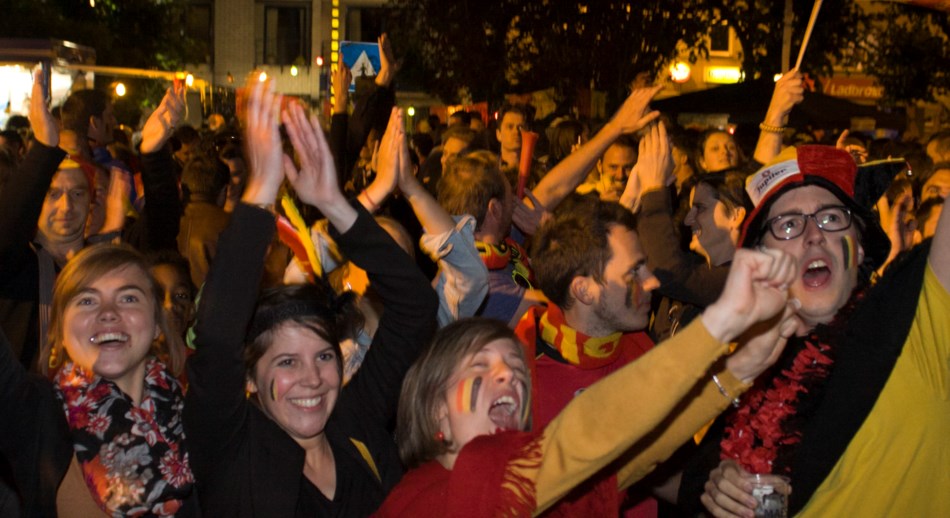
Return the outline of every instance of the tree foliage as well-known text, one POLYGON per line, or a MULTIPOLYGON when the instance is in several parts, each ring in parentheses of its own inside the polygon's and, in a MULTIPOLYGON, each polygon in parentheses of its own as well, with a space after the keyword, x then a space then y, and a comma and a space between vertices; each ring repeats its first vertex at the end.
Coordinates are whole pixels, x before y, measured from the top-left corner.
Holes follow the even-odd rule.
MULTIPOLYGON (((466 94, 477 100, 497 101, 505 93, 556 87, 563 97, 589 86, 609 92, 617 103, 631 80, 643 71, 653 78, 668 61, 685 53, 693 60, 708 53, 708 29, 723 22, 734 29, 743 50, 739 59, 747 78, 768 77, 781 71, 785 2, 781 0, 484 0, 391 0, 393 22, 391 30, 398 48, 406 51, 423 88, 452 103, 466 94)), ((825 0, 801 68, 813 76, 832 74, 833 65, 876 76, 892 101, 930 100, 949 89, 950 46, 947 39, 950 32, 947 13, 896 3, 864 11, 868 3, 854 0, 825 0)), ((791 62, 793 66, 814 4, 813 0, 793 0, 791 62)))
POLYGON ((859 40, 857 56, 868 73, 876 77, 884 88, 886 101, 934 101, 936 95, 946 95, 950 90, 950 13, 901 4, 890 4, 885 9, 871 15, 873 29, 868 37, 859 40))
POLYGON ((183 3, 166 0, 96 0, 92 8, 88 0, 7 0, 4 15, 0 20, 0 34, 13 38, 47 38, 67 40, 94 48, 97 53, 97 64, 143 68, 173 69, 202 58, 197 44, 185 35, 183 19, 183 3))
MULTIPOLYGON (((96 64, 101 65, 166 70, 182 69, 185 63, 202 62, 205 57, 199 44, 185 34, 183 14, 184 3, 167 0, 96 0, 93 8, 88 0, 4 0, 4 14, 0 18, 0 35, 6 38, 47 39, 66 40, 93 48, 96 52, 96 64)), ((130 85, 128 102, 141 104, 160 99, 165 87, 152 80, 131 79, 126 81, 130 85)))

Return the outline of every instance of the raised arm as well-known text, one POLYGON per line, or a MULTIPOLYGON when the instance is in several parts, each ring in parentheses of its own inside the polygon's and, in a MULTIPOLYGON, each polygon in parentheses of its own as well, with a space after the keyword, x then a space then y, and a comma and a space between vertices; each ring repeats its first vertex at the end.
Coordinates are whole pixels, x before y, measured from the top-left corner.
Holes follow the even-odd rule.
POLYGON ((176 178, 174 172, 174 162, 171 154, 165 145, 184 117, 186 87, 182 84, 168 89, 158 108, 150 115, 143 128, 143 136, 140 148, 142 155, 142 178, 146 201, 145 214, 147 230, 147 248, 151 250, 177 250, 177 235, 179 230, 182 207, 176 178))
POLYGON ((331 115, 329 139, 330 148, 334 158, 335 165, 341 179, 345 179, 349 174, 353 163, 349 161, 352 157, 348 152, 348 141, 349 115, 348 111, 349 95, 348 87, 352 79, 351 70, 344 64, 341 52, 338 57, 336 70, 332 72, 331 79, 335 95, 331 115))
MULTIPOLYGON (((356 103, 352 115, 348 118, 346 156, 344 165, 346 169, 339 171, 339 175, 345 178, 350 174, 352 167, 356 162, 361 149, 365 144, 372 128, 383 133, 392 108, 395 104, 395 93, 391 84, 398 69, 395 63, 388 37, 384 33, 378 41, 380 48, 380 70, 375 79, 373 90, 367 95, 356 103)), ((342 58, 339 62, 342 68, 342 58)), ((349 82, 345 85, 348 89, 349 82)))
POLYGON ((277 123, 281 97, 273 93, 273 83, 257 83, 249 86, 248 112, 245 139, 249 161, 249 181, 241 202, 236 208, 228 225, 219 238, 217 255, 208 273, 198 309, 195 330, 196 353, 190 357, 187 364, 189 385, 184 412, 184 421, 191 444, 192 465, 200 479, 202 470, 212 469, 220 457, 228 455, 237 446, 235 442, 240 436, 248 405, 244 391, 246 378, 243 354, 245 334, 253 313, 264 268, 264 257, 275 232, 275 217, 267 208, 273 206, 283 177, 281 166, 283 155, 277 123))
POLYGON ((45 96, 45 86, 40 73, 35 73, 29 112, 29 119, 36 142, 0 192, 0 205, 3 213, 0 219, 0 284, 11 275, 17 275, 19 270, 32 255, 29 245, 33 238, 43 202, 53 176, 66 153, 58 147, 59 137, 57 122, 51 117, 45 96))
MULTIPOLYGON (((668 187, 673 181, 669 140, 662 122, 653 126, 641 140, 638 161, 627 182, 638 181, 640 194, 639 203, 640 212, 637 223, 638 233, 650 268, 662 282, 658 293, 674 299, 704 307, 716 300, 728 274, 728 267, 709 267, 703 262, 693 261, 680 245, 674 223, 672 201, 668 187)), ((630 203, 625 200, 630 185, 620 200, 622 204, 630 203)))
MULTIPOLYGON (((738 252, 729 279, 720 299, 706 310, 702 317, 666 343, 589 388, 576 398, 544 430, 541 441, 545 459, 537 474, 537 503, 539 512, 557 501, 576 484, 623 454, 641 455, 638 465, 625 467, 623 483, 628 484, 649 471, 695 431, 687 429, 700 419, 694 419, 675 430, 658 427, 709 372, 710 365, 729 348, 726 344, 754 324, 782 314, 771 326, 770 331, 775 339, 758 341, 743 351, 744 361, 730 368, 731 375, 724 387, 733 398, 756 376, 777 360, 785 340, 795 327, 788 324, 794 308, 789 309, 786 286, 793 280, 796 268, 794 258, 777 251, 761 252, 746 250, 738 252), (664 449, 651 448, 649 443, 639 446, 642 439, 653 431, 657 433, 649 441, 666 440, 664 449), (623 395, 632 393, 649 395, 631 400, 623 395), (627 450, 635 444, 651 454, 627 450), (672 433, 672 441, 661 437, 672 433)), ((730 401, 725 397, 702 410, 709 419, 730 401)), ((705 388, 708 402, 711 389, 707 381, 705 388)))
POLYGON ((374 181, 357 197, 361 204, 371 213, 376 212, 397 186, 401 154, 401 146, 405 146, 405 138, 402 120, 402 111, 398 108, 393 108, 385 131, 379 143, 379 147, 374 154, 376 174, 374 181))
POLYGON ((659 112, 649 110, 649 102, 662 87, 653 87, 634 90, 614 116, 594 137, 555 166, 538 184, 533 191, 535 196, 547 210, 552 210, 581 183, 597 160, 612 143, 621 135, 636 132, 659 116, 659 112))
POLYGON ((412 207, 425 232, 421 239, 420 248, 438 264, 439 269, 433 284, 439 299, 438 322, 440 327, 460 318, 473 316, 488 293, 488 271, 474 244, 474 218, 465 215, 456 221, 419 182, 413 174, 403 123, 402 110, 396 108, 393 117, 398 117, 398 186, 412 207))
POLYGON ((409 257, 360 205, 358 210, 345 200, 337 185, 336 176, 323 135, 313 121, 308 122, 299 106, 293 105, 283 116, 290 138, 300 158, 301 167, 298 171, 290 160, 285 158, 285 171, 302 201, 316 207, 326 216, 332 226, 331 235, 347 258, 366 271, 373 289, 382 300, 384 309, 370 350, 359 371, 347 386, 342 397, 359 401, 338 405, 338 411, 356 411, 375 414, 384 427, 395 414, 399 391, 405 373, 435 329, 436 298, 428 282, 409 257))
POLYGON ((789 114, 793 107, 804 99, 804 88, 802 84, 803 76, 797 69, 792 69, 784 74, 777 82, 764 120, 760 129, 760 135, 753 156, 754 160, 765 165, 781 151, 783 130, 788 121, 789 114))

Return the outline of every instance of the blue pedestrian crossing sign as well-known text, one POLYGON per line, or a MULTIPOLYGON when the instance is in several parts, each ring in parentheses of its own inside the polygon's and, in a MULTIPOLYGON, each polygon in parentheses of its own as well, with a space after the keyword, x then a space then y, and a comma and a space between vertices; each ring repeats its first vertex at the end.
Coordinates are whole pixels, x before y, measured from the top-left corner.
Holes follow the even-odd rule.
POLYGON ((380 68, 380 52, 378 43, 342 41, 340 47, 344 64, 350 68, 353 79, 349 88, 351 92, 355 91, 355 82, 357 77, 364 76, 373 77, 377 75, 380 68))

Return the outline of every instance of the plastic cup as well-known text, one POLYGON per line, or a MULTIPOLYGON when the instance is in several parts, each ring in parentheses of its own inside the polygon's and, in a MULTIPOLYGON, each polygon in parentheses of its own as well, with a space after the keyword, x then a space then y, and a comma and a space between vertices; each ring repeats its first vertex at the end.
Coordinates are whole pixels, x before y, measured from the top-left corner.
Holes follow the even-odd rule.
POLYGON ((790 479, 784 476, 769 474, 754 474, 753 487, 753 496, 758 502, 755 512, 755 518, 786 518, 788 513, 788 494, 790 490, 790 479))

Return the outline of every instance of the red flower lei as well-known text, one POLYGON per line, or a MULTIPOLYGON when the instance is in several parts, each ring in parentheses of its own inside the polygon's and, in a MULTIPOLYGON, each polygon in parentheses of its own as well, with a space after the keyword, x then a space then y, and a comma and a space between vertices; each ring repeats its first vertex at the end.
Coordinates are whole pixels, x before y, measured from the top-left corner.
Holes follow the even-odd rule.
POLYGON ((771 473, 780 448, 797 444, 801 439, 801 431, 785 426, 790 417, 796 415, 801 395, 809 392, 809 387, 828 377, 833 360, 828 355, 831 347, 826 344, 806 342, 793 358, 791 368, 782 370, 764 385, 758 384, 745 395, 743 403, 728 419, 721 445, 721 459, 734 459, 746 470, 755 473, 771 473))
POLYGON ((859 287, 852 294, 847 304, 838 313, 830 325, 820 325, 805 339, 791 340, 787 345, 785 359, 794 349, 792 341, 799 343, 799 347, 792 357, 772 376, 761 376, 750 390, 744 394, 740 407, 728 415, 720 447, 720 460, 734 459, 745 469, 753 473, 773 473, 776 469, 786 475, 790 472, 789 449, 801 441, 801 420, 808 415, 798 415, 802 407, 812 407, 833 365, 833 343, 844 328, 849 316, 858 302, 864 298, 865 290, 859 287))

